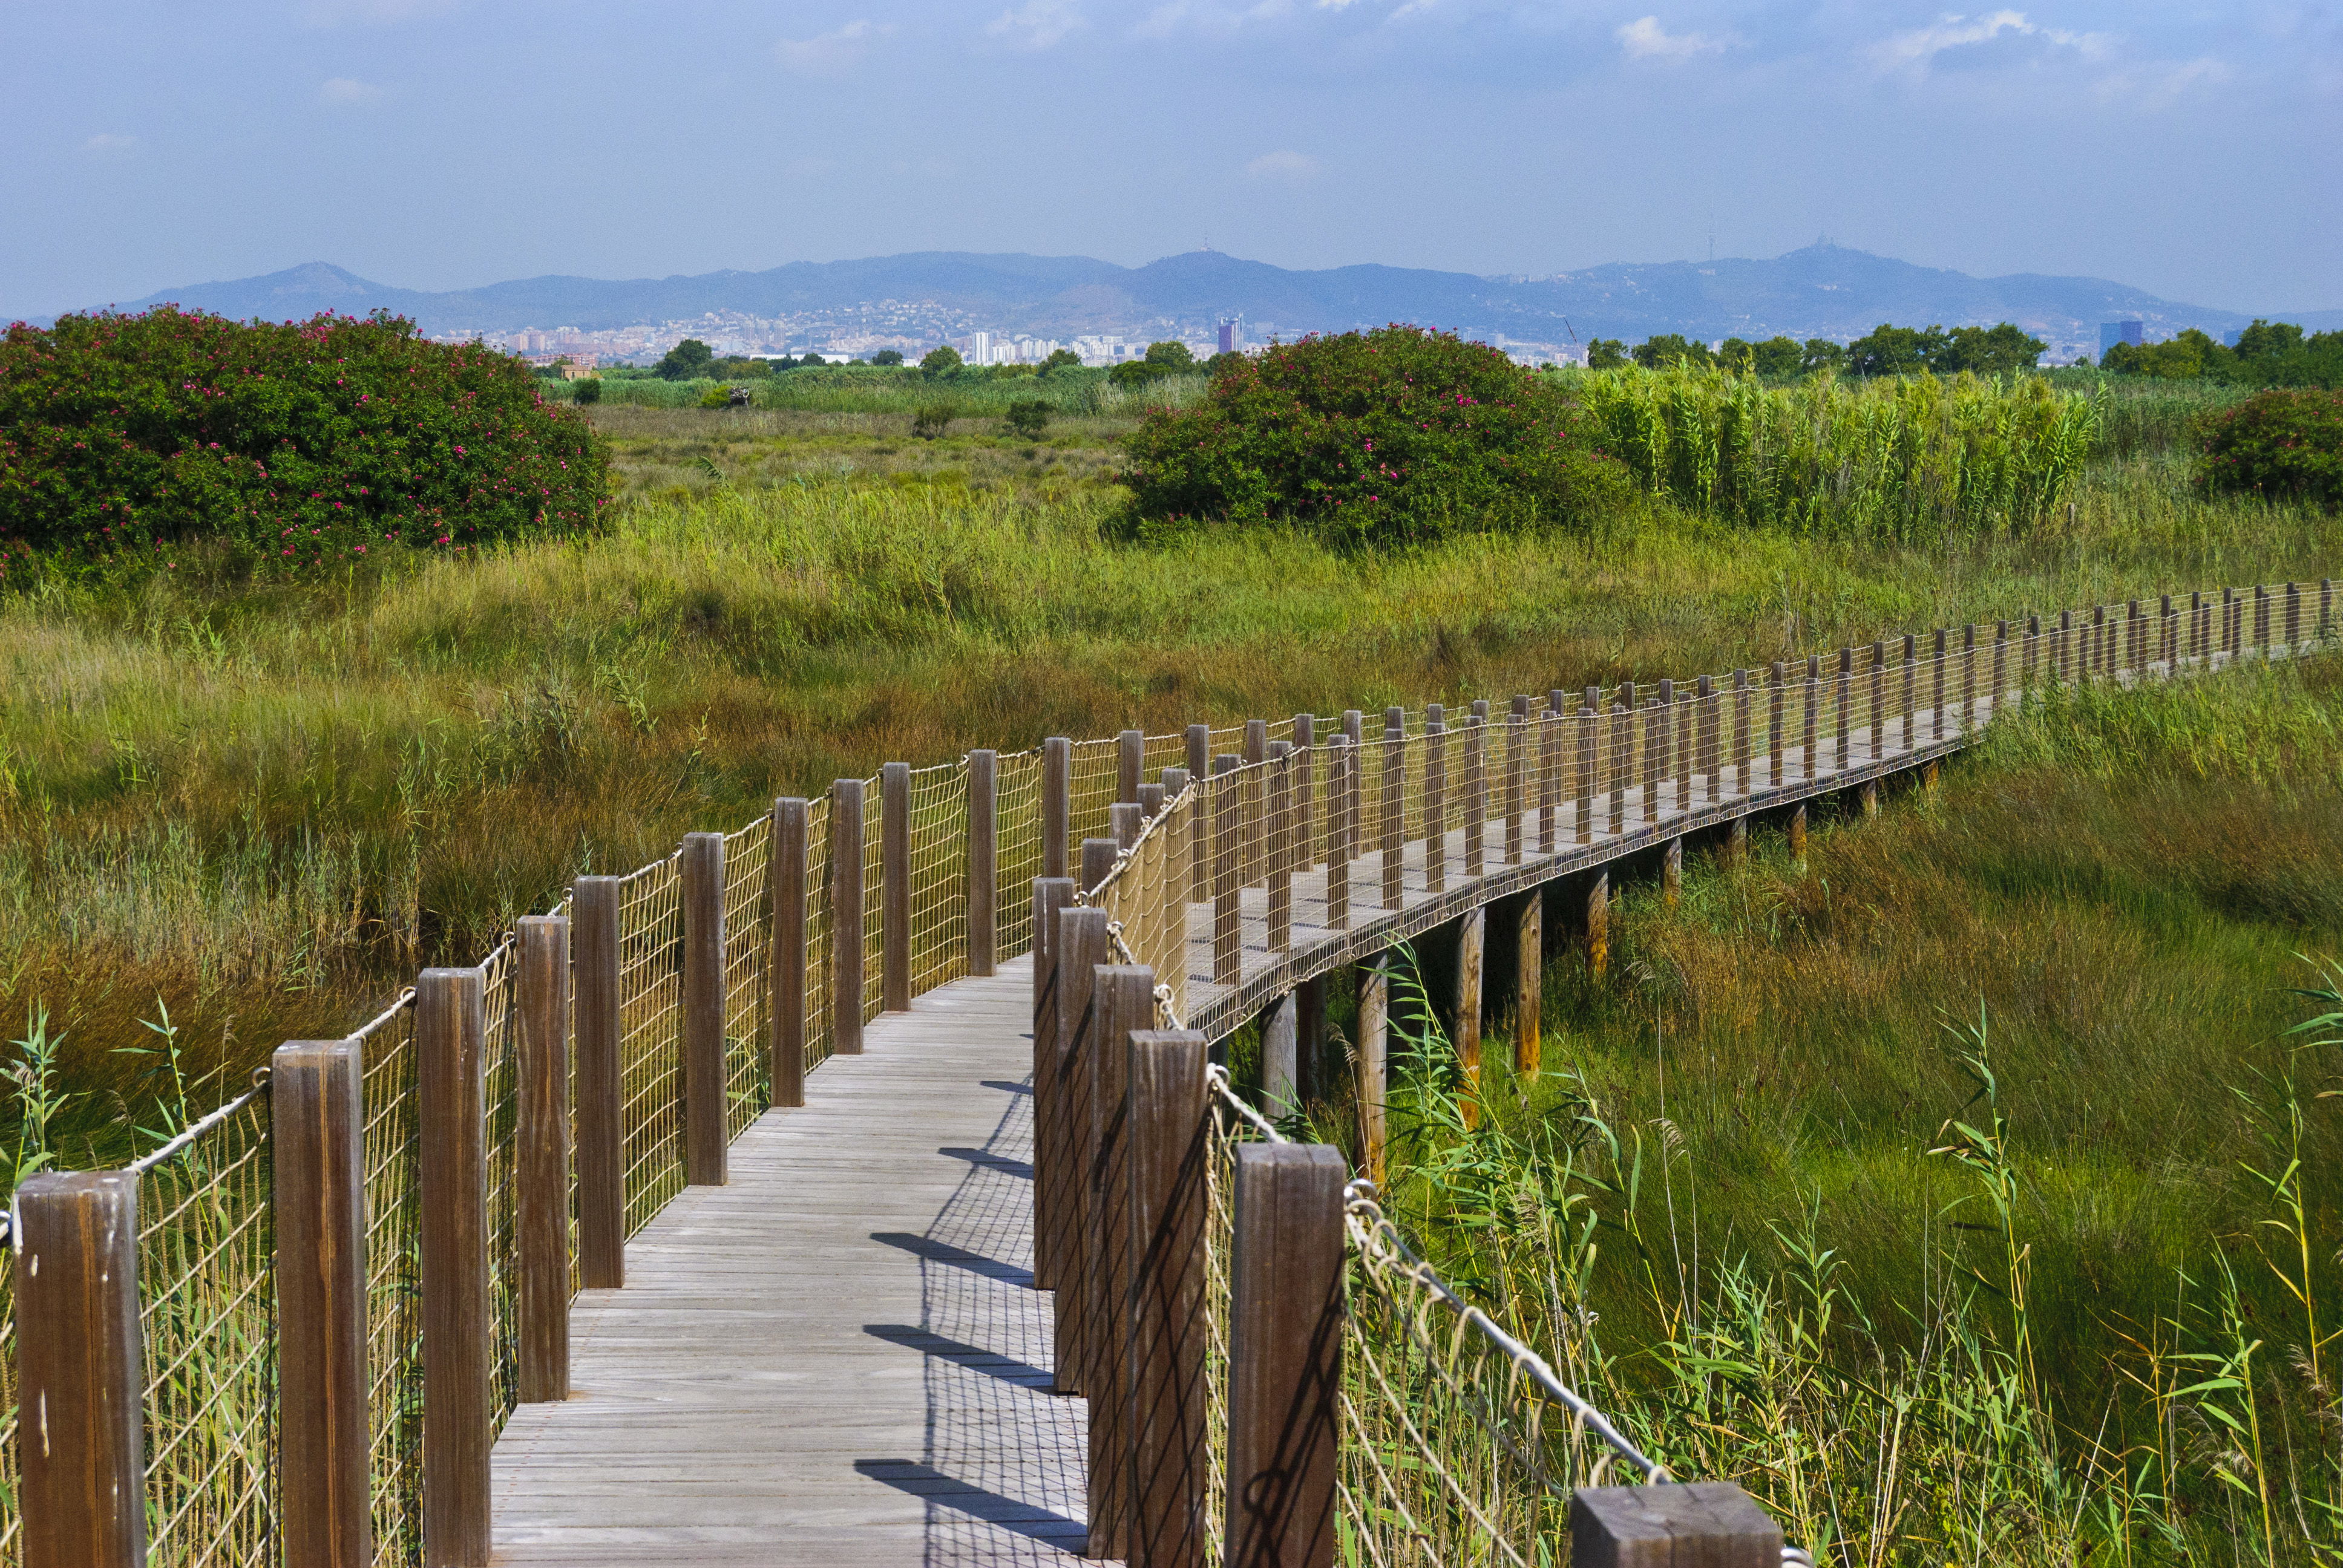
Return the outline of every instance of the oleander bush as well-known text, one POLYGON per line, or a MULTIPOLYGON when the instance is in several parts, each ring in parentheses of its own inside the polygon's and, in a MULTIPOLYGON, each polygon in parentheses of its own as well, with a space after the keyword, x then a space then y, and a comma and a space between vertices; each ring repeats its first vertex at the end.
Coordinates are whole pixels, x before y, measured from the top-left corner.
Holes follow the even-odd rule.
POLYGON ((1125 441, 1133 518, 1141 534, 1210 525, 1292 524, 1333 544, 1380 545, 1421 542, 1466 529, 1586 525, 1622 504, 1629 489, 1624 473, 1596 451, 1578 407, 1570 397, 1487 346, 1412 327, 1394 326, 1373 331, 1312 337, 1223 364, 1201 404, 1154 412, 1125 441))
POLYGON ((17 324, 0 337, 0 573, 35 556, 114 562, 149 557, 162 566, 192 544, 212 545, 281 571, 348 560, 391 544, 457 551, 499 540, 576 534, 594 528, 608 498, 607 447, 575 410, 548 405, 525 363, 478 346, 431 343, 402 318, 319 317, 307 323, 246 324, 166 307, 138 316, 65 316, 47 330, 17 324))
POLYGON ((2333 507, 2343 500, 2343 392, 2269 390, 2206 417, 2201 427, 2198 476, 2209 489, 2333 507))

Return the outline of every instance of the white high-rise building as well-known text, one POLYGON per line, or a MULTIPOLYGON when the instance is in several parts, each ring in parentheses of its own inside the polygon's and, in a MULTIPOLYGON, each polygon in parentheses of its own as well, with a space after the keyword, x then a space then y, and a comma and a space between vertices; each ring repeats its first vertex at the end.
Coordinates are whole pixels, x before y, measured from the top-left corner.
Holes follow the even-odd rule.
POLYGON ((992 362, 991 354, 993 344, 992 334, 980 331, 971 335, 969 352, 967 357, 969 362, 977 365, 985 365, 992 362))

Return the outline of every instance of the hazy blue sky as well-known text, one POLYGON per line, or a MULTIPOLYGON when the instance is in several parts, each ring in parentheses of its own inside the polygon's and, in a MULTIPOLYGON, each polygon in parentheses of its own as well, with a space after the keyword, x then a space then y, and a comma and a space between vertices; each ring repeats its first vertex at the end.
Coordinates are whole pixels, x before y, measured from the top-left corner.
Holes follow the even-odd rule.
POLYGON ((1672 259, 1716 253, 1768 256, 1825 234, 1841 244, 1971 272, 2094 273, 2190 302, 2246 310, 2343 306, 2343 4, 2114 4, 2080 0, 1961 13, 1904 1, 1639 0, 1505 5, 1481 0, 823 0, 622 5, 613 0, 215 0, 215 4, 11 3, 0 72, 0 314, 42 312, 324 258, 391 285, 437 289, 549 272, 632 277, 937 248, 1087 255, 1133 264, 1202 245, 1290 266, 1368 262, 1537 275, 1606 261, 1672 259))

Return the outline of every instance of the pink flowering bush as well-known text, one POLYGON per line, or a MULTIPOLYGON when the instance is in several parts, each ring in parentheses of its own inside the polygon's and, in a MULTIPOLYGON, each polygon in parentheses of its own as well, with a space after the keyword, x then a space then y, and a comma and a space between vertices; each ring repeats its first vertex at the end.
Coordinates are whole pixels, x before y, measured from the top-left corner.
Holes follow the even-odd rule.
POLYGON ((1201 525, 1287 523, 1341 544, 1384 545, 1426 540, 1462 529, 1584 525, 1629 497, 1624 471, 1594 448, 1588 422, 1570 399, 1492 347, 1413 327, 1318 337, 1219 364, 1204 403, 1153 414, 1125 442, 1136 531, 1148 533, 1201 525))
POLYGON ((509 538, 575 533, 594 528, 608 502, 608 449, 579 414, 544 401, 525 363, 478 346, 429 343, 405 319, 321 317, 304 324, 242 324, 166 307, 138 317, 67 316, 45 331, 17 323, 0 337, 0 579, 37 555, 103 561, 166 558, 186 544, 210 543, 277 571, 355 560, 396 544, 453 551, 509 538))
POLYGON ((2202 484, 2215 491, 2255 493, 2272 500, 2300 500, 2331 508, 2343 504, 2343 392, 2269 389, 2206 417, 2200 424, 2198 473, 2202 484))

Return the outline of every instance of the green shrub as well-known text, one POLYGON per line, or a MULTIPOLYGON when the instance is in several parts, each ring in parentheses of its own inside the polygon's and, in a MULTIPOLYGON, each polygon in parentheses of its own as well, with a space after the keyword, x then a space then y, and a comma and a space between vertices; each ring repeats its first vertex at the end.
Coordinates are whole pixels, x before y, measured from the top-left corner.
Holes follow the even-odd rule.
POLYGON ((1031 440, 1038 438, 1045 429, 1052 411, 1051 404, 1040 399, 1020 399, 1011 404, 1004 417, 1008 433, 1031 440))
POLYGON ((920 438, 932 440, 943 436, 950 424, 960 413, 955 403, 946 399, 936 399, 921 403, 914 413, 910 434, 920 438))
POLYGON ((305 324, 241 324, 166 307, 138 317, 67 316, 45 331, 17 324, 0 337, 0 561, 38 554, 113 561, 156 555, 176 542, 213 541, 285 568, 359 557, 386 543, 463 549, 494 540, 588 529, 608 502, 608 449, 579 414, 548 403, 524 362, 472 344, 432 344, 404 319, 319 317, 305 324))
POLYGON ((2343 501, 2343 392, 2271 390, 2258 394, 2203 419, 2199 477, 2209 490, 2257 493, 2272 499, 2300 500, 2331 508, 2343 501))
POLYGON ((597 404, 600 399, 603 387, 602 381, 598 377, 588 377, 580 379, 575 383, 573 391, 575 403, 582 405, 597 404))
POLYGON ((1584 523, 1624 499, 1628 489, 1622 471, 1593 449, 1575 403, 1492 347, 1412 327, 1396 326, 1275 346, 1217 373, 1202 403, 1153 414, 1125 440, 1135 516, 1145 525, 1290 520, 1335 542, 1384 544, 1432 538, 1460 528, 1584 523))

